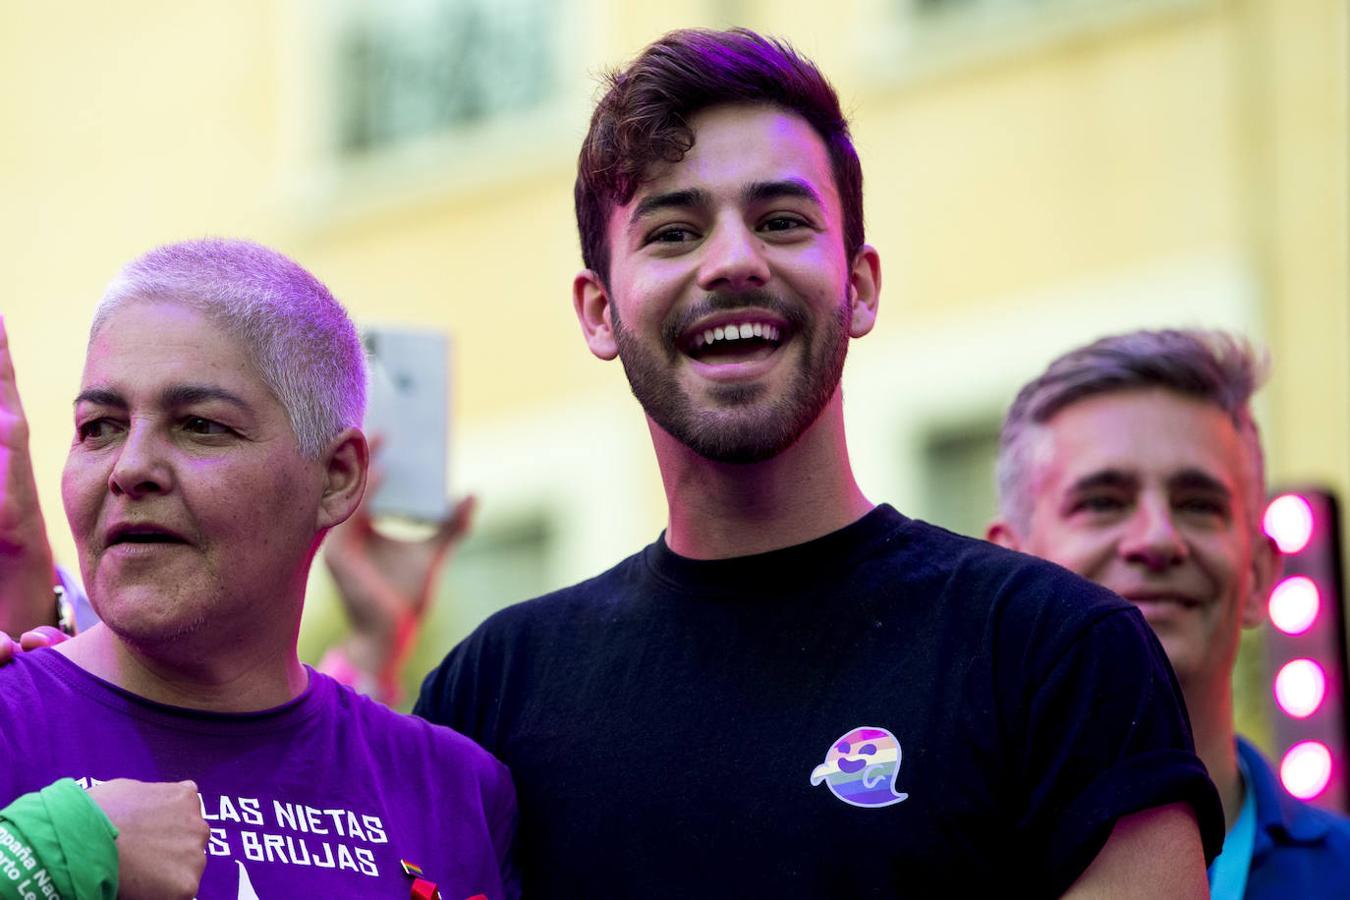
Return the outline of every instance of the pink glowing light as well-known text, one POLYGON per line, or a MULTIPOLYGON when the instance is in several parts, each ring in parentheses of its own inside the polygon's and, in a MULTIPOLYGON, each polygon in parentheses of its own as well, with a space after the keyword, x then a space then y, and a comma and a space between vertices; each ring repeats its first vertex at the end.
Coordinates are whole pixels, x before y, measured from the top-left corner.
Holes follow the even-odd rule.
POLYGON ((1309 659, 1295 659, 1284 665, 1276 676, 1274 690, 1277 701, 1284 712, 1294 718, 1303 719, 1313 714, 1321 705, 1326 693, 1326 674, 1319 664, 1309 659))
POLYGON ((1274 625, 1288 635, 1299 635, 1307 631, 1315 621, 1320 611, 1320 596, 1316 584, 1306 576, 1293 576, 1282 581, 1272 590, 1268 606, 1269 614, 1274 625))
POLYGON ((1313 799, 1325 790, 1331 778, 1332 764, 1330 750, 1323 744, 1316 741, 1306 741, 1295 745, 1285 755, 1280 766, 1281 781, 1288 792, 1298 799, 1307 800, 1313 799))
POLYGON ((1274 539, 1283 553, 1288 554, 1298 553, 1306 547, 1312 536, 1314 525, 1314 516, 1312 508, 1306 499, 1296 494, 1283 494, 1269 504, 1265 513, 1263 526, 1267 535, 1274 539))

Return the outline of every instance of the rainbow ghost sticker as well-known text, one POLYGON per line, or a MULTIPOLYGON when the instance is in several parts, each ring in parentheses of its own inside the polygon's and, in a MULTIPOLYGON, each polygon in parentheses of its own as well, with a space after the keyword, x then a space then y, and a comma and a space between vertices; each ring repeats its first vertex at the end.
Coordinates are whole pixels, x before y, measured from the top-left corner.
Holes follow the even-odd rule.
POLYGON ((836 740, 827 753, 824 762, 813 769, 810 780, 813 787, 824 780, 833 794, 846 803, 861 807, 884 807, 903 801, 909 795, 894 790, 901 759, 901 751, 898 740, 886 729, 864 725, 848 732, 836 740))

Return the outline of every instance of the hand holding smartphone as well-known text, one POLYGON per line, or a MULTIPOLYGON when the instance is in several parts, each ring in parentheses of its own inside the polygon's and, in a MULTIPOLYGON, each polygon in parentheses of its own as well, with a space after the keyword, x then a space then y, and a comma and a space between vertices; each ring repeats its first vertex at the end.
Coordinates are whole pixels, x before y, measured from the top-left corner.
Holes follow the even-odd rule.
POLYGON ((444 519, 449 509, 447 475, 449 412, 449 339, 437 331, 387 327, 370 327, 363 330, 363 340, 368 354, 370 381, 365 427, 368 436, 380 435, 383 444, 376 464, 381 472, 380 486, 370 501, 371 515, 431 523, 444 519))

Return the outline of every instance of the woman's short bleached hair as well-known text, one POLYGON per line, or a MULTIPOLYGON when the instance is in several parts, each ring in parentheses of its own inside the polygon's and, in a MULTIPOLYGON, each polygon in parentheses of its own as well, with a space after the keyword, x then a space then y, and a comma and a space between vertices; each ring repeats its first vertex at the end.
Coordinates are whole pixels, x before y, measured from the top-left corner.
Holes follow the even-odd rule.
POLYGON ((91 341, 111 316, 128 302, 151 301, 181 304, 207 316, 245 343, 258 373, 286 411, 304 457, 318 459, 330 440, 346 428, 361 426, 366 403, 366 372, 363 348, 356 329, 345 310, 319 280, 283 254, 249 241, 211 238, 166 245, 149 252, 126 265, 109 285, 96 310, 90 332, 91 341))
POLYGON ((1249 500, 1253 516, 1260 517, 1265 495, 1264 464, 1258 429, 1250 410, 1250 398, 1263 382, 1268 368, 1267 359, 1244 340, 1222 331, 1196 330, 1142 330, 1103 338, 1058 357, 1040 376, 1023 387, 1013 402, 1002 426, 996 472, 1001 517, 1023 534, 1029 527, 1034 501, 1032 446, 1035 431, 1068 406, 1094 396, 1123 391, 1160 388, 1216 406, 1229 416, 1248 451, 1250 461, 1249 500))

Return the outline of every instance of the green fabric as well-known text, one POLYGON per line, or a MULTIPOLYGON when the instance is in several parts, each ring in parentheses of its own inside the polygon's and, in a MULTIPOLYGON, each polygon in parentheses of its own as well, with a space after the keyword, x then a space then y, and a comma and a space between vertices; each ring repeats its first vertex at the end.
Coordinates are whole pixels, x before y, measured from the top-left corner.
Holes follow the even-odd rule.
POLYGON ((118 832, 103 812, 73 780, 66 778, 39 791, 23 795, 0 811, 0 898, 18 900, 30 895, 49 900, 60 898, 79 900, 114 900, 118 885, 116 837, 118 832))

